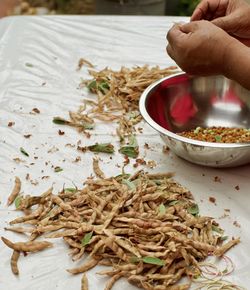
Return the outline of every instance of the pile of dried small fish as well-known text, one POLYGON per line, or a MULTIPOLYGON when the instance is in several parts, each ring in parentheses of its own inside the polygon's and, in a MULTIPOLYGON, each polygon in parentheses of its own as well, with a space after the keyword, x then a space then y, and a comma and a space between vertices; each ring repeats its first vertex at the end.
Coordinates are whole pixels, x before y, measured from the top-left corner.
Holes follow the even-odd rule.
MULTIPOLYGON (((20 253, 39 251, 51 246, 47 241, 34 241, 41 237, 50 238, 62 238, 69 247, 73 260, 83 259, 83 265, 66 271, 73 274, 84 273, 99 264, 110 266, 107 270, 99 273, 110 277, 105 290, 111 289, 115 282, 123 277, 133 284, 146 290, 189 289, 193 276, 199 276, 201 272, 199 262, 203 261, 208 255, 223 256, 226 251, 238 243, 240 239, 233 239, 224 243, 223 231, 213 219, 199 214, 199 209, 190 192, 172 179, 172 173, 160 174, 150 174, 140 171, 132 175, 125 174, 110 178, 96 179, 87 178, 84 189, 72 188, 65 188, 55 196, 52 187, 46 192, 39 196, 20 195, 20 180, 16 179, 16 185, 9 200, 9 204, 15 198, 16 209, 22 211, 24 215, 15 219, 10 222, 11 226, 4 229, 29 235, 29 242, 14 243, 2 237, 3 242, 14 251, 11 261, 12 269, 15 274, 19 273, 17 263, 20 253), (191 278, 182 285, 176 284, 183 277, 191 278), (24 226, 13 226, 20 223, 24 226)), ((84 275, 82 281, 86 290, 87 279, 84 275)))

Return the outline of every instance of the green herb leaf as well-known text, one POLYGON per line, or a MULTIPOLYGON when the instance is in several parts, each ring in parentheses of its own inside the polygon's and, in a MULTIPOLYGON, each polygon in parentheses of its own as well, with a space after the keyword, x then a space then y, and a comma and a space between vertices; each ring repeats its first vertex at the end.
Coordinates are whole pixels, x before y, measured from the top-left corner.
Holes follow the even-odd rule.
POLYGON ((174 200, 168 203, 169 206, 173 206, 179 203, 179 200, 174 200))
POLYGON ((165 265, 165 261, 162 260, 158 258, 154 257, 143 257, 142 260, 144 263, 156 265, 160 266, 164 266, 165 265))
POLYGON ((84 247, 89 244, 90 241, 93 235, 93 232, 92 232, 85 234, 85 235, 81 241, 81 245, 84 247))
POLYGON ((30 63, 25 63, 25 66, 30 67, 34 67, 34 65, 30 63))
POLYGON ((132 158, 136 158, 138 156, 139 152, 139 148, 137 142, 137 141, 134 135, 131 135, 129 138, 129 144, 126 146, 121 147, 119 150, 119 152, 127 156, 132 158))
POLYGON ((222 138, 220 135, 216 135, 215 138, 216 142, 221 142, 222 138))
POLYGON ((138 263, 142 260, 141 259, 135 256, 130 258, 130 263, 134 263, 132 264, 138 263))
POLYGON ((16 209, 18 209, 21 203, 22 199, 22 197, 21 196, 17 196, 14 201, 14 202, 16 209))
POLYGON ((92 80, 94 81, 91 81, 88 83, 87 88, 91 91, 96 89, 97 87, 97 85, 96 80, 92 80))
POLYGON ((160 214, 165 214, 166 212, 166 208, 164 204, 162 203, 160 204, 158 209, 160 214))
POLYGON ((109 82, 107 82, 103 80, 104 81, 102 81, 98 84, 98 88, 102 93, 106 93, 107 91, 108 89, 109 91, 110 87, 108 83, 109 82))
POLYGON ((26 156, 29 157, 29 155, 22 146, 21 148, 20 146, 20 152, 26 156))
POLYGON ((127 185, 128 188, 132 190, 136 190, 136 187, 134 183, 126 179, 123 179, 122 182, 123 184, 127 185))
POLYGON ((222 229, 217 226, 213 225, 212 224, 212 229, 215 233, 216 232, 220 234, 223 234, 224 232, 222 229))
POLYGON ((120 174, 116 176, 115 177, 115 178, 117 181, 125 179, 128 179, 130 176, 130 174, 120 174))
POLYGON ((193 216, 197 216, 199 213, 199 208, 197 204, 194 204, 187 209, 188 213, 192 214, 193 216))
POLYGON ((90 130, 94 129, 95 124, 94 123, 90 123, 84 122, 82 120, 81 125, 84 129, 90 130))
POLYGON ((114 146, 110 143, 102 143, 98 144, 97 142, 97 144, 89 146, 88 147, 89 150, 93 152, 100 152, 107 153, 111 154, 114 153, 114 146))
POLYGON ((228 236, 221 236, 220 239, 222 241, 224 241, 228 239, 228 236))
POLYGON ((56 173, 63 171, 63 169, 61 167, 57 166, 54 168, 54 172, 58 172, 56 173))
POLYGON ((69 192, 73 193, 77 191, 77 189, 75 188, 66 188, 65 187, 64 192, 69 192))
POLYGON ((53 119, 53 123, 60 125, 66 125, 70 123, 70 122, 60 117, 54 117, 53 119))

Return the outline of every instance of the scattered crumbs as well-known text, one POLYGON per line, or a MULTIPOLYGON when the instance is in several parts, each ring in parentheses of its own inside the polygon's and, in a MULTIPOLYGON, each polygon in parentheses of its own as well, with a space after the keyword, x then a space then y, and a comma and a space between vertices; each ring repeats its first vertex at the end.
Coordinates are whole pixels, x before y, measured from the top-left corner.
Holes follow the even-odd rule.
POLYGON ((200 199, 200 202, 203 203, 205 201, 202 199, 200 199))
POLYGON ((80 146, 81 144, 81 140, 78 140, 77 142, 77 146, 80 146))
POLYGON ((149 145, 147 144, 149 143, 145 143, 144 146, 145 149, 150 149, 149 145))
POLYGON ((211 196, 210 195, 209 200, 210 202, 216 204, 216 198, 211 196))
POLYGON ((25 179, 28 180, 30 179, 30 175, 31 174, 27 173, 25 179))
POLYGON ((91 138, 91 134, 90 133, 85 131, 84 133, 86 137, 86 138, 90 139, 91 138))
POLYGON ((39 114, 40 114, 40 110, 37 108, 33 108, 32 111, 32 113, 39 114))
POLYGON ((77 150, 82 152, 84 153, 89 149, 85 146, 86 147, 78 146, 77 146, 77 150))
POLYGON ((31 166, 35 164, 36 163, 30 163, 31 166))
POLYGON ((77 162, 81 161, 81 157, 79 156, 77 156, 73 162, 77 163, 77 162))
POLYGON ((66 146, 64 147, 69 147, 74 148, 76 146, 73 144, 68 143, 64 145, 66 146))
POLYGON ((36 180, 30 180, 30 182, 32 185, 36 186, 40 183, 36 180))
POLYGON ((29 134, 27 134, 22 136, 27 139, 28 139, 33 135, 29 134))
POLYGON ((49 177, 51 176, 42 176, 41 180, 42 178, 42 180, 47 179, 51 178, 49 177))
POLYGON ((236 187, 235 185, 235 188, 236 190, 240 190, 240 188, 238 184, 236 187))
POLYGON ((152 169, 156 167, 157 165, 157 163, 153 160, 151 160, 147 162, 147 166, 152 169))
POLYGON ((44 170, 41 170, 41 173, 44 173, 44 170))
POLYGON ((58 172, 56 173, 63 171, 63 169, 61 167, 57 166, 54 168, 54 172, 58 172))
POLYGON ((54 146, 48 150, 47 153, 54 153, 60 150, 56 147, 54 146))
POLYGON ((43 81, 42 86, 45 86, 46 84, 46 82, 44 82, 43 81))
POLYGON ((130 162, 130 160, 128 156, 124 156, 124 160, 123 164, 126 165, 128 165, 130 162))
POLYGON ((225 209, 224 210, 224 211, 230 213, 231 211, 231 210, 227 208, 225 209))
POLYGON ((143 132, 143 128, 139 127, 138 130, 138 132, 142 134, 143 132))
POLYGON ((202 173, 203 178, 205 175, 205 173, 202 173))
POLYGON ((162 151, 162 152, 166 154, 169 153, 170 149, 168 146, 164 145, 162 151))
POLYGON ((141 158, 137 158, 135 163, 133 165, 134 168, 136 168, 140 165, 146 165, 146 161, 145 160, 141 158))
POLYGON ((65 134, 65 132, 59 129, 58 132, 59 135, 61 136, 65 134))
POLYGON ((111 156, 108 158, 111 160, 114 158, 111 156))
POLYGON ((118 164, 114 165, 118 168, 120 168, 122 167, 118 164))
POLYGON ((34 159, 37 160, 38 158, 38 156, 34 156, 34 159))
POLYGON ((46 160, 45 165, 48 166, 49 162, 48 163, 46 160))
POLYGON ((240 228, 242 226, 236 221, 234 221, 233 224, 234 226, 240 228))
POLYGON ((25 163, 26 161, 19 158, 13 158, 13 162, 14 161, 18 164, 22 162, 25 163))
POLYGON ((8 121, 8 127, 11 127, 15 125, 15 122, 10 121, 9 123, 8 121))
POLYGON ((221 178, 219 176, 215 176, 214 178, 214 182, 220 182, 221 184, 221 178))

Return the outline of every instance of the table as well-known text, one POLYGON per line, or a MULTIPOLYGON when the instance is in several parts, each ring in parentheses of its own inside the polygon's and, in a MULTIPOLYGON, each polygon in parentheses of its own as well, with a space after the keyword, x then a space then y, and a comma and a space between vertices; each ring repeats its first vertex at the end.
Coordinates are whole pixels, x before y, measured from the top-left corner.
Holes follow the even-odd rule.
MULTIPOLYGON (((41 194, 53 184, 55 192, 65 186, 70 187, 74 184, 80 187, 85 179, 92 173, 91 154, 81 155, 81 162, 73 162, 79 154, 76 149, 65 145, 74 144, 79 140, 84 144, 114 140, 118 146, 118 140, 114 136, 116 126, 103 123, 99 123, 90 141, 73 128, 63 127, 64 135, 58 136, 58 126, 52 123, 52 117, 57 116, 67 117, 67 111, 77 109, 83 98, 87 96, 87 90, 78 88, 81 79, 88 76, 86 69, 76 72, 78 61, 82 56, 97 65, 98 70, 107 66, 117 70, 122 66, 142 65, 146 64, 164 67, 174 64, 165 51, 166 42, 165 37, 167 31, 176 21, 188 21, 187 18, 168 17, 122 16, 49 16, 35 17, 11 17, 0 20, 0 189, 0 235, 15 241, 23 240, 23 236, 3 231, 8 221, 19 215, 13 208, 5 205, 14 183, 14 177, 18 176, 23 180, 22 191, 28 194, 41 194), (21 146, 31 155, 25 158, 19 151, 21 146), (51 166, 60 166, 64 170, 56 174, 51 166), (40 114, 34 113, 33 108, 39 108, 40 114), (29 139, 22 137, 26 134, 32 134, 29 139), (17 158, 24 160, 18 163, 13 160, 17 158), (14 126, 8 126, 10 122, 14 122, 14 126)), ((216 218, 229 236, 241 237, 242 243, 233 249, 228 254, 235 264, 236 269, 228 279, 242 286, 250 286, 250 258, 248 254, 250 249, 250 235, 249 186, 250 166, 228 169, 214 169, 197 166, 180 159, 171 153, 167 155, 162 153, 163 143, 157 132, 145 125, 143 134, 139 139, 139 144, 149 143, 152 150, 146 152, 146 159, 158 161, 154 171, 161 172, 172 171, 176 173, 176 179, 192 191, 200 207, 202 214, 210 215, 216 218), (225 209, 230 209, 229 217, 223 217, 225 209), (216 204, 209 202, 210 195, 216 198, 216 204), (213 181, 217 175, 222 182, 213 181)), ((53 241, 56 245, 51 249, 19 259, 20 277, 14 277, 9 266, 11 251, 0 242, 0 289, 9 289, 26 290, 33 289, 39 290, 52 289, 66 290, 80 289, 80 276, 73 277, 64 270, 74 265, 67 253, 65 245, 60 241, 53 241)), ((116 164, 122 164, 123 159, 119 154, 112 160, 102 155, 103 165, 108 176, 117 175, 119 170, 116 164)), ((106 279, 97 277, 95 268, 88 275, 90 282, 90 289, 103 289, 106 279)), ((137 289, 122 280, 115 285, 113 289, 137 289)))

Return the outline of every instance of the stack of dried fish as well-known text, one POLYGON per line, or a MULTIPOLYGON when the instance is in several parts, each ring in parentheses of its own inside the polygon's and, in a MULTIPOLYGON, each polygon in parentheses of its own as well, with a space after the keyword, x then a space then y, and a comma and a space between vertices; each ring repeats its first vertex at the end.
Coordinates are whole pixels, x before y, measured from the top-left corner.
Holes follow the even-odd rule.
MULTIPOLYGON (((130 283, 147 290, 186 289, 190 287, 191 280, 181 285, 175 285, 184 276, 191 278, 200 274, 199 262, 204 260, 209 255, 222 256, 227 250, 239 242, 239 239, 233 239, 223 245, 223 232, 212 218, 199 215, 199 209, 190 192, 172 179, 172 174, 147 174, 141 171, 133 175, 121 175, 111 178, 94 180, 88 178, 83 189, 71 188, 64 188, 58 195, 52 194, 52 188, 40 196, 17 196, 15 202, 17 209, 23 211, 24 215, 13 220, 7 230, 25 233, 30 235, 30 241, 23 243, 21 247, 17 247, 17 243, 12 243, 4 238, 5 244, 14 250, 15 256, 11 263, 16 265, 14 274, 18 273, 17 260, 20 252, 38 249, 43 249, 52 245, 46 242, 42 244, 33 244, 38 237, 55 238, 62 237, 69 247, 73 260, 84 260, 81 266, 68 270, 72 274, 84 273, 97 265, 106 265, 112 267, 98 274, 111 276, 105 290, 111 289, 117 280, 124 276, 130 283), (22 222, 27 226, 19 227, 12 226, 22 222)), ((81 280, 86 284, 86 276, 81 280)))

